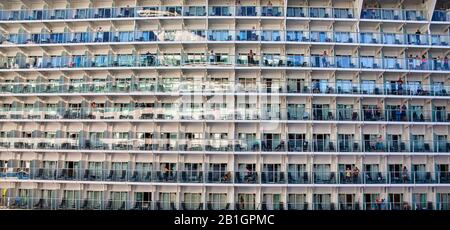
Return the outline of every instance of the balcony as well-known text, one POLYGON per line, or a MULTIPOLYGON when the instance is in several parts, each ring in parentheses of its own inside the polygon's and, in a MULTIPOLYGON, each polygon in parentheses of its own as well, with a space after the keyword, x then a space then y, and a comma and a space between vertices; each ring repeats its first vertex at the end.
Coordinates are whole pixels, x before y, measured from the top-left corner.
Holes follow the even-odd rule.
POLYGON ((284 172, 276 171, 262 171, 261 174, 261 183, 268 184, 282 184, 286 183, 285 177, 285 173, 284 172))
MULTIPOLYGON (((10 108, 0 109, 0 120, 47 121, 60 121, 81 120, 86 122, 121 120, 125 121, 166 120, 176 120, 205 121, 216 120, 229 121, 233 120, 252 121, 267 121, 271 120, 290 121, 332 121, 355 122, 367 121, 390 122, 428 122, 443 123, 450 122, 450 113, 443 108, 438 108, 431 110, 424 110, 415 105, 410 109, 400 108, 390 105, 392 109, 370 108, 366 106, 362 109, 342 108, 338 109, 318 108, 309 109, 296 104, 288 104, 287 108, 274 107, 246 109, 235 109, 231 108, 214 110, 208 109, 203 105, 192 110, 174 106, 159 105, 150 107, 106 108, 83 107, 79 108, 57 108, 53 107, 47 108, 10 108)), ((232 140, 220 139, 204 139, 200 140, 186 139, 180 136, 178 150, 202 151, 205 147, 207 151, 231 151, 233 144, 232 140), (196 142, 202 142, 201 146, 196 142)), ((284 143, 271 144, 267 146, 264 141, 262 149, 284 151, 284 143)), ((99 143, 88 140, 86 146, 90 148, 106 148, 109 142, 99 143)), ((130 144, 121 143, 108 147, 114 149, 128 148, 130 144)), ((249 142, 236 143, 243 148, 249 148, 249 142)), ((149 149, 154 148, 148 145, 141 148, 149 149)), ((161 143, 157 148, 162 148, 165 143, 161 143)))
MULTIPOLYGON (((178 92, 186 94, 193 93, 218 94, 227 93, 242 93, 251 91, 255 93, 286 93, 296 95, 300 93, 327 94, 335 94, 339 95, 346 94, 379 95, 418 96, 448 96, 450 91, 450 86, 445 86, 443 82, 438 82, 431 84, 418 84, 415 82, 377 84, 374 82, 361 81, 363 82, 341 81, 323 83, 314 81, 299 81, 297 86, 296 79, 287 79, 286 83, 280 82, 278 87, 269 87, 265 84, 261 82, 256 82, 255 87, 251 90, 242 86, 238 83, 234 84, 228 82, 219 84, 212 83, 201 80, 195 80, 192 82, 187 82, 180 79, 170 82, 155 81, 153 82, 145 82, 133 79, 127 82, 120 82, 116 80, 97 82, 96 81, 75 83, 71 82, 43 82, 32 84, 24 82, 0 82, 0 94, 86 94, 125 93, 169 94, 172 92, 178 92), (204 85, 204 87, 193 87, 196 85, 204 85)), ((112 111, 116 110, 122 112, 127 109, 111 108, 99 108, 100 111, 112 111)), ((51 108, 46 112, 59 112, 58 108, 51 108)), ((9 110, 3 108, 3 112, 19 110, 18 108, 12 108, 9 110)), ((61 107, 60 110, 67 110, 67 108, 61 107)), ((212 113, 217 111, 211 108, 212 113)), ((90 109, 86 108, 83 110, 87 111, 90 109)))
POLYGON ((261 210, 284 210, 284 203, 282 202, 275 203, 269 202, 271 203, 267 202, 262 202, 261 205, 261 210))
MULTIPOLYGON (((33 21, 70 20, 97 19, 121 19, 125 18, 134 19, 157 17, 200 17, 206 15, 206 10, 204 6, 131 6, 127 7, 107 8, 72 8, 50 9, 20 10, 4 10, 0 12, 0 20, 5 21, 33 21)), ((207 15, 214 17, 236 16, 243 17, 279 17, 284 16, 284 10, 282 6, 218 6, 208 6, 207 15)), ((307 7, 300 7, 288 6, 287 17, 325 18, 350 19, 354 18, 354 9, 350 8, 307 7)))
POLYGON ((287 205, 288 210, 308 210, 308 203, 306 202, 288 202, 287 205))
POLYGON ((230 203, 218 202, 207 202, 207 210, 230 210, 230 203))
POLYGON ((198 183, 223 184, 229 184, 233 183, 240 184, 337 184, 341 185, 350 184, 450 184, 450 173, 443 171, 439 172, 419 171, 391 171, 387 172, 373 171, 340 171, 338 172, 330 171, 239 171, 234 172, 209 171, 205 174, 201 171, 178 170, 180 171, 136 170, 127 169, 125 170, 112 170, 100 168, 96 169, 80 168, 61 169, 39 168, 0 168, 0 179, 4 180, 39 181, 91 181, 116 182, 171 183, 185 183, 189 184, 198 183))
POLYGON ((358 33, 349 31, 325 31, 275 30, 224 30, 218 29, 216 30, 155 30, 141 31, 142 30, 122 31, 61 32, 43 33, 11 33, 0 38, 0 46, 10 47, 15 46, 70 45, 104 45, 120 43, 128 44, 133 43, 143 43, 147 44, 181 42, 272 42, 286 42, 295 43, 299 42, 316 43, 349 44, 359 45, 382 44, 388 46, 392 45, 436 46, 448 46, 449 42, 449 35, 441 34, 420 34, 377 32, 362 32, 358 33))
POLYGON ((450 12, 449 12, 445 10, 435 10, 433 13, 432 17, 432 21, 439 22, 449 22, 450 20, 450 12))
POLYGON ((290 18, 313 18, 311 19, 318 18, 322 19, 324 18, 347 19, 353 19, 354 17, 354 9, 350 8, 334 8, 322 7, 292 6, 288 6, 287 9, 287 17, 290 18))
POLYGON ((356 202, 357 203, 341 203, 341 201, 338 205, 339 210, 360 210, 360 204, 356 202))
POLYGON ((312 205, 313 210, 335 210, 336 208, 334 203, 324 202, 314 202, 312 205))
MULTIPOLYGON (((19 138, 21 137, 8 137, 0 139, 0 149, 7 151, 40 150, 45 150, 49 151, 54 150, 66 151, 77 150, 103 151, 107 150, 118 151, 131 151, 135 152, 146 151, 171 151, 194 152, 272 152, 382 152, 396 152, 431 153, 431 152, 442 153, 448 152, 450 148, 449 142, 445 140, 420 140, 416 139, 408 140, 404 139, 400 140, 388 139, 365 139, 361 140, 351 139, 346 140, 342 139, 315 138, 309 139, 290 139, 286 140, 278 139, 268 139, 258 140, 254 139, 246 140, 241 139, 235 140, 226 140, 226 146, 234 146, 234 148, 205 148, 211 140, 199 139, 189 139, 189 141, 182 139, 170 139, 114 138, 100 138, 96 140, 65 138, 54 138, 50 139, 43 137, 19 138)), ((43 174, 48 175, 45 171, 43 174)))
POLYGON ((258 206, 260 205, 254 202, 241 201, 236 203, 235 204, 235 209, 233 210, 258 210, 258 206))
POLYGON ((235 183, 242 184, 255 184, 259 183, 259 180, 258 173, 254 171, 237 171, 239 172, 235 172, 235 183))
POLYGON ((49 70, 60 70, 81 69, 92 70, 100 68, 110 68, 115 69, 134 68, 138 69, 155 68, 173 68, 177 67, 196 68, 240 67, 279 68, 297 67, 315 69, 376 70, 380 70, 392 72, 417 71, 434 71, 445 72, 450 70, 447 63, 430 58, 422 58, 419 65, 409 65, 410 61, 416 61, 415 59, 411 59, 392 57, 374 58, 376 57, 352 57, 348 55, 334 56, 312 55, 310 58, 302 55, 293 55, 265 54, 261 56, 253 55, 214 55, 212 59, 209 55, 200 53, 192 55, 177 54, 163 55, 150 54, 140 55, 125 54, 111 55, 95 55, 91 56, 79 55, 72 56, 20 57, 4 57, 1 71, 13 71, 22 70, 26 71, 42 69, 49 70))
POLYGON ((426 21, 426 12, 422 10, 410 9, 389 9, 385 8, 381 9, 377 8, 364 8, 366 9, 362 9, 361 15, 361 19, 382 20, 406 21, 426 21))
MULTIPOLYGON (((382 202, 364 202, 364 210, 410 210, 411 208, 410 204, 407 202, 406 201, 402 202, 389 202, 386 201, 382 202)), ((430 201, 431 205, 433 204, 430 201)))
POLYGON ((225 172, 219 171, 207 171, 207 174, 206 183, 231 183, 233 182, 232 173, 229 171, 225 172))
MULTIPOLYGON (((3 204, 1 208, 14 209, 41 210, 64 210, 68 209, 75 210, 176 210, 179 204, 182 210, 203 210, 203 203, 199 202, 186 202, 150 201, 131 200, 97 199, 76 199, 54 198, 24 197, 5 197, 5 199, 11 201, 7 204, 3 204)), ((412 209, 417 210, 449 210, 450 206, 448 202, 430 202, 412 203, 412 206, 407 202, 392 202, 363 202, 362 205, 358 202, 344 203, 339 202, 337 206, 333 203, 327 202, 314 202, 311 207, 307 202, 287 202, 287 210, 307 210, 311 208, 311 210, 360 210, 361 208, 364 210, 408 210, 412 209)), ((259 204, 257 203, 244 201, 235 203, 235 210, 284 210, 284 202, 274 203, 263 202, 259 204)), ((206 202, 206 210, 231 210, 230 203, 218 202, 206 202)))
POLYGON ((203 210, 203 203, 197 202, 183 202, 179 203, 181 204, 181 210, 203 210))
POLYGON ((309 172, 303 171, 289 171, 287 172, 288 178, 288 184, 309 184, 311 183, 310 179, 310 175, 309 172))

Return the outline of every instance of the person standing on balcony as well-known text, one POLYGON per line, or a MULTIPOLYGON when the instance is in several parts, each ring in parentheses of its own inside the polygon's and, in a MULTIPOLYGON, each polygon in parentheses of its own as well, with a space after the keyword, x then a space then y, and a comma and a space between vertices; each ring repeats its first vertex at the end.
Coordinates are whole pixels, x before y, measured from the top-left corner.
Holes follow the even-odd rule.
POLYGON ((378 120, 381 118, 381 105, 379 102, 376 107, 375 115, 375 119, 378 120))
POLYGON ((210 64, 214 64, 215 62, 216 56, 213 50, 211 50, 210 53, 209 58, 209 62, 210 64))
POLYGON ((381 210, 381 201, 379 197, 377 197, 375 203, 376 201, 376 208, 377 210, 381 210))
POLYGON ((403 183, 407 182, 408 178, 408 171, 406 167, 407 166, 403 166, 402 175, 403 183))
POLYGON ((257 41, 258 39, 257 40, 256 28, 257 27, 253 26, 251 32, 251 37, 248 39, 252 41, 257 41))
POLYGON ((416 41, 416 45, 420 45, 421 44, 421 40, 420 39, 421 33, 420 29, 417 29, 416 34, 415 32, 416 41))
POLYGON ((435 70, 442 70, 442 60, 439 55, 436 59, 435 57, 435 70))
POLYGON ((381 199, 381 205, 380 209, 383 210, 385 209, 385 199, 383 199, 385 198, 381 199))
POLYGON ((360 172, 357 166, 355 166, 355 168, 353 170, 353 176, 354 180, 352 180, 357 182, 358 180, 359 172, 360 172))
POLYGON ((416 61, 415 59, 416 63, 415 69, 420 69, 421 65, 421 60, 419 56, 417 54, 416 57, 416 61))
POLYGON ((129 17, 130 13, 130 8, 128 4, 124 10, 124 17, 129 17))
POLYGON ((402 119, 402 113, 401 106, 399 105, 397 106, 396 107, 396 121, 401 121, 402 119))
POLYGON ((351 180, 352 170, 351 172, 350 168, 347 168, 345 172, 345 179, 346 183, 349 183, 351 180))
POLYGON ((53 30, 49 30, 49 36, 47 42, 49 43, 53 43, 53 30))
POLYGON ((322 55, 322 67, 328 67, 328 60, 327 62, 328 55, 326 51, 324 51, 322 55))
POLYGON ((166 182, 169 178, 169 174, 170 172, 168 164, 166 164, 163 170, 164 178, 166 182))
POLYGON ((414 59, 411 53, 408 59, 408 66, 410 70, 413 69, 414 69, 414 59))
POLYGON ((245 206, 245 202, 243 196, 241 196, 240 199, 239 203, 240 201, 239 206, 241 207, 238 207, 242 210, 243 210, 245 206))
POLYGON ((248 54, 248 63, 252 65, 254 64, 254 57, 255 55, 251 49, 248 54))
POLYGON ((241 4, 240 0, 236 0, 235 5, 236 9, 237 7, 238 12, 238 16, 244 16, 241 14, 243 14, 241 6, 241 4))
POLYGON ((382 150, 383 148, 383 139, 381 134, 380 136, 379 134, 378 139, 376 143, 376 150, 382 150))
POLYGON ((426 68, 427 63, 427 59, 425 55, 422 55, 422 57, 421 61, 422 59, 421 64, 421 69, 425 70, 426 68))
POLYGON ((102 40, 103 35, 103 31, 102 27, 98 27, 97 29, 96 36, 94 42, 101 42, 102 40))
POLYGON ((401 77, 399 77, 399 79, 397 81, 397 93, 398 95, 402 95, 403 94, 402 90, 403 92, 403 81, 401 77))
POLYGON ((35 58, 30 57, 26 58, 28 59, 27 62, 29 68, 34 68, 36 64, 35 60, 36 62, 35 58))
POLYGON ((273 14, 273 6, 271 1, 269 1, 267 7, 267 16, 272 16, 273 14))
POLYGON ((407 108, 405 104, 403 104, 401 108, 401 115, 402 121, 406 121, 407 119, 407 112, 406 114, 407 108))
POLYGON ((151 51, 147 51, 145 58, 146 58, 146 65, 148 66, 152 66, 153 64, 153 57, 150 52, 151 51))
POLYGON ((447 70, 449 69, 449 65, 448 56, 445 56, 444 59, 444 69, 447 70))

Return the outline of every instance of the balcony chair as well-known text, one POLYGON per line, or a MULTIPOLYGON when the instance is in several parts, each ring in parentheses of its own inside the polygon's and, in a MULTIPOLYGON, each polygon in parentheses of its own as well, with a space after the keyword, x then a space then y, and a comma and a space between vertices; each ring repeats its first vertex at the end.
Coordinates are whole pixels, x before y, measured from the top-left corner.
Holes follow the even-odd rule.
POLYGON ((85 169, 84 174, 83 180, 84 179, 85 180, 89 180, 90 178, 90 170, 89 169, 85 169))
POLYGON ((88 199, 84 199, 83 203, 81 207, 82 210, 87 210, 88 208, 89 200, 88 199))
POLYGON ((62 200, 59 206, 59 209, 66 209, 67 207, 67 203, 66 199, 62 199, 62 200))
POLYGON ((132 177, 129 179, 133 182, 134 182, 138 180, 137 177, 138 179, 138 172, 137 171, 133 171, 132 177))
POLYGON ((433 202, 427 202, 427 209, 429 210, 433 210, 433 202))
POLYGON ((9 207, 12 209, 18 208, 20 206, 21 200, 19 197, 16 197, 13 202, 9 207))
POLYGON ((121 173, 121 177, 118 179, 121 181, 125 181, 127 178, 127 170, 122 170, 121 173))
POLYGON ((237 183, 242 183, 242 177, 240 172, 236 172, 235 181, 237 183))
POLYGON ((113 204, 112 199, 109 199, 106 206, 105 205, 105 210, 112 210, 112 206, 113 204))
POLYGON ((261 210, 267 210, 267 208, 266 203, 262 203, 261 206, 261 210))
POLYGON ((426 143, 424 143, 424 151, 426 152, 430 152, 431 151, 430 144, 426 143))
POLYGON ((400 145, 400 151, 402 152, 406 151, 406 144, 403 142, 401 142, 400 145))
POLYGON ((170 206, 171 210, 177 210, 177 209, 174 202, 170 202, 170 206))
POLYGON ((288 183, 293 184, 297 183, 296 182, 296 179, 292 176, 292 172, 288 172, 288 183))
POLYGON ((142 210, 142 204, 143 203, 139 202, 136 201, 132 209, 133 210, 142 210))
POLYGON ((328 182, 331 183, 335 183, 335 172, 330 172, 330 176, 328 182))
POLYGON ((62 169, 60 175, 59 174, 58 179, 65 179, 67 175, 67 169, 62 169))
POLYGON ((114 170, 110 170, 110 172, 107 178, 107 180, 111 181, 116 178, 113 178, 116 176, 114 175, 114 173, 115 175, 114 170))
POLYGON ((330 203, 330 210, 335 210, 335 206, 334 203, 330 203))
POLYGON ((432 181, 432 177, 431 172, 426 172, 425 177, 425 181, 426 183, 430 183, 432 181))
MULTIPOLYGON (((328 114, 328 120, 334 120, 332 112, 328 112, 327 116, 328 114)), ((330 93, 331 93, 331 92, 330 91, 330 93)))
POLYGON ((146 174, 145 179, 144 177, 144 181, 148 181, 146 182, 151 181, 152 176, 152 172, 150 171, 149 170, 146 174))
POLYGON ((329 147, 328 145, 329 148, 330 153, 331 151, 335 151, 334 145, 333 142, 329 142, 329 147))
POLYGON ((42 179, 44 175, 44 169, 40 168, 40 170, 39 168, 36 176, 36 179, 42 179))
POLYGON ((124 200, 121 204, 121 205, 118 210, 125 210, 126 208, 126 203, 124 200))
POLYGON ((351 151, 359 151, 359 143, 355 142, 354 144, 353 142, 353 150, 351 151))
POLYGON ((158 210, 162 210, 161 204, 158 200, 156 203, 156 209, 158 210))
POLYGON ((38 202, 35 204, 34 204, 33 208, 38 209, 42 209, 43 207, 43 205, 44 201, 41 197, 38 202))

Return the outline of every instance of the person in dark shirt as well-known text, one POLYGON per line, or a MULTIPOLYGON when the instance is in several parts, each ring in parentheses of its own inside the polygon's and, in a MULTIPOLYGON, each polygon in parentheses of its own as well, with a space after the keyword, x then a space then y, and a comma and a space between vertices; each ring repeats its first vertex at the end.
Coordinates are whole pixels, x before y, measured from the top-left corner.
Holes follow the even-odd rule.
POLYGON ((420 29, 417 29, 416 33, 415 34, 416 40, 416 44, 419 45, 421 44, 420 36, 421 34, 420 29))

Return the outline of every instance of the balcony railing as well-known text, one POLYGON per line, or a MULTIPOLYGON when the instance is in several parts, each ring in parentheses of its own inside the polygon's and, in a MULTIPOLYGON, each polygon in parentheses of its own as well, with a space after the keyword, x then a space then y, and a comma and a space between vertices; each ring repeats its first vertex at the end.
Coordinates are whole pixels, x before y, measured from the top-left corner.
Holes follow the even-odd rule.
POLYGON ((97 169, 67 168, 8 168, 0 168, 0 178, 4 180, 10 179, 23 180, 82 181, 127 182, 164 183, 200 183, 223 184, 316 184, 429 184, 450 184, 450 172, 436 172, 414 171, 413 172, 403 171, 377 172, 357 171, 342 171, 338 172, 322 171, 245 171, 225 172, 209 171, 205 174, 201 171, 179 170, 171 170, 167 171, 155 170, 136 170, 126 169, 122 170, 95 168, 97 169), (221 174, 217 179, 211 176, 221 174))
MULTIPOLYGON (((406 202, 391 202, 383 201, 385 202, 378 201, 380 202, 364 202, 363 205, 364 210, 411 210, 412 208, 410 203, 405 201, 406 202)), ((428 207, 424 209, 428 209, 432 210, 433 209, 432 205, 433 206, 432 202, 427 202, 427 205, 428 207)))
POLYGON ((406 140, 367 139, 363 140, 350 139, 346 140, 342 139, 286 139, 223 139, 217 140, 201 138, 199 139, 189 139, 179 138, 175 139, 153 138, 146 139, 142 138, 100 138, 93 140, 88 139, 31 137, 24 138, 18 137, 8 137, 6 138, 0 138, 0 149, 9 151, 32 150, 59 150, 64 151, 79 150, 106 151, 104 150, 119 151, 172 151, 195 152, 306 152, 395 152, 393 153, 404 152, 424 153, 431 152, 440 152, 444 153, 450 151, 450 143, 446 140, 422 140, 418 139, 406 140))
POLYGON ((178 67, 201 68, 235 67, 294 68, 309 68, 330 69, 361 70, 404 71, 409 70, 430 71, 428 70, 447 72, 450 68, 447 61, 429 58, 423 58, 419 61, 414 58, 408 58, 386 57, 379 58, 371 57, 352 57, 349 55, 326 56, 317 54, 309 57, 302 55, 285 55, 275 54, 253 55, 249 54, 241 55, 211 55, 199 53, 197 54, 180 54, 150 55, 146 54, 140 55, 127 54, 107 55, 89 55, 55 56, 15 57, 6 57, 0 58, 1 71, 20 69, 28 71, 35 69, 57 70, 66 69, 88 69, 111 68, 170 68, 178 67))
POLYGON ((402 9, 394 8, 396 9, 378 8, 364 8, 361 13, 361 17, 362 19, 385 20, 395 20, 418 21, 426 21, 426 11, 418 9, 402 9))
POLYGON ((436 10, 433 12, 432 21, 443 22, 449 22, 450 20, 450 12, 447 10, 436 10))
POLYGON ((434 122, 441 123, 450 122, 450 112, 443 109, 426 110, 420 109, 404 109, 400 108, 394 109, 359 109, 345 108, 339 109, 309 108, 297 107, 289 104, 287 108, 272 107, 264 108, 259 108, 249 109, 231 108, 213 109, 200 107, 195 109, 187 109, 174 106, 166 107, 153 106, 155 107, 103 108, 82 107, 73 109, 64 107, 58 108, 6 108, 0 109, 0 120, 47 120, 51 121, 66 120, 106 121, 111 120, 124 120, 128 121, 137 120, 188 120, 199 121, 220 120, 227 121, 237 120, 260 121, 278 120, 283 121, 345 121, 352 122, 371 121, 394 122, 434 122))
POLYGON ((166 82, 162 79, 147 81, 135 79, 124 81, 120 79, 100 81, 95 80, 80 82, 45 82, 45 81, 33 83, 21 82, 0 82, 0 93, 5 94, 73 94, 86 93, 95 94, 116 93, 140 93, 167 94, 178 93, 182 94, 197 93, 213 94, 228 93, 264 93, 273 94, 290 93, 294 95, 302 94, 353 94, 376 95, 420 96, 446 96, 450 95, 450 87, 441 82, 437 82, 433 84, 417 84, 417 82, 393 83, 377 84, 373 82, 364 82, 340 81, 323 83, 313 80, 313 82, 294 79, 287 79, 282 82, 273 82, 269 85, 268 83, 257 81, 254 82, 251 87, 244 85, 239 82, 230 82, 216 83, 200 79, 189 81, 180 78, 174 79, 170 82, 166 82))
MULTIPOLYGON (((200 17, 208 15, 212 17, 228 17, 232 16, 245 17, 281 17, 285 15, 284 6, 248 6, 244 5, 234 6, 209 6, 207 10, 205 6, 133 6, 110 8, 112 7, 98 8, 72 8, 50 9, 38 9, 28 10, 10 9, 0 11, 0 21, 36 21, 59 20, 107 19, 131 19, 155 17, 200 17)), ((309 7, 308 6, 300 7, 294 7, 288 6, 287 17, 320 18, 334 18, 349 19, 354 18, 354 9, 350 8, 309 7)))
MULTIPOLYGON (((3 197, 5 202, 0 204, 0 208, 13 209, 46 210, 64 210, 68 209, 77 210, 177 210, 178 206, 182 210, 202 210, 205 205, 201 202, 180 202, 158 201, 147 201, 127 199, 120 200, 110 199, 70 198, 50 198, 30 197, 10 196, 3 197)), ((373 202, 364 202, 361 204, 357 202, 341 203, 336 204, 329 202, 314 202, 310 206, 308 202, 289 202, 285 204, 282 202, 276 203, 260 202, 262 203, 248 202, 235 202, 234 210, 306 210, 400 210, 450 210, 450 203, 446 202, 435 202, 413 203, 412 205, 408 202, 389 202, 385 201, 373 202)), ((229 210, 233 209, 230 203, 220 202, 206 202, 206 210, 229 210)))
POLYGON ((80 32, 63 32, 41 33, 13 33, 7 34, 0 38, 1 46, 30 45, 65 44, 69 45, 80 44, 89 44, 94 45, 116 43, 143 43, 166 42, 170 43, 175 42, 233 42, 246 41, 261 42, 320 43, 371 45, 372 44, 397 45, 436 46, 449 46, 449 35, 441 34, 390 33, 386 32, 365 32, 337 31, 323 31, 277 30, 258 30, 254 29, 242 30, 218 30, 155 30, 141 31, 137 30, 129 31, 102 31, 80 32))

